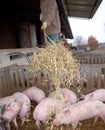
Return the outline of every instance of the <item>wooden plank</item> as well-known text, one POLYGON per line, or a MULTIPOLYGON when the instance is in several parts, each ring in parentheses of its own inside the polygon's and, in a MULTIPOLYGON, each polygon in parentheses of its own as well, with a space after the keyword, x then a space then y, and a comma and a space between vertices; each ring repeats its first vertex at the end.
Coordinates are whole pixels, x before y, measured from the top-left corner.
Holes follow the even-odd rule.
POLYGON ((25 73, 24 71, 25 81, 25 85, 26 87, 30 87, 30 74, 28 68, 24 68, 25 73))
POLYGON ((101 88, 105 88, 105 75, 103 73, 101 76, 101 88))
POLYGON ((5 75, 5 79, 7 84, 6 85, 6 86, 8 89, 10 85, 10 81, 9 78, 10 80, 9 72, 9 68, 6 68, 4 71, 5 75))
POLYGON ((3 92, 3 96, 7 94, 8 90, 7 89, 7 81, 6 80, 4 71, 2 71, 2 80, 3 88, 2 86, 3 92))
POLYGON ((103 88, 105 88, 105 75, 104 73, 103 84, 103 88))
POLYGON ((14 93, 17 89, 18 90, 16 87, 16 83, 15 74, 14 70, 11 70, 10 73, 10 83, 11 81, 10 90, 10 94, 14 93))
POLYGON ((20 67, 18 70, 19 74, 20 82, 20 87, 23 88, 25 87, 25 83, 24 72, 23 68, 20 67))
POLYGON ((98 88, 98 73, 96 72, 95 71, 93 77, 94 75, 94 88, 98 88))
POLYGON ((3 83, 2 73, 0 71, 0 98, 3 97, 4 94, 3 83))
POLYGON ((98 88, 101 88, 101 75, 102 74, 98 73, 98 88))
POLYGON ((19 75, 18 66, 17 68, 16 66, 14 75, 15 77, 15 86, 17 90, 20 86, 20 82, 19 75))
POLYGON ((91 85, 90 83, 90 79, 91 81, 90 76, 90 72, 87 72, 87 85, 89 90, 91 85))
POLYGON ((91 89, 91 91, 94 87, 94 71, 91 71, 91 87, 90 85, 91 89))

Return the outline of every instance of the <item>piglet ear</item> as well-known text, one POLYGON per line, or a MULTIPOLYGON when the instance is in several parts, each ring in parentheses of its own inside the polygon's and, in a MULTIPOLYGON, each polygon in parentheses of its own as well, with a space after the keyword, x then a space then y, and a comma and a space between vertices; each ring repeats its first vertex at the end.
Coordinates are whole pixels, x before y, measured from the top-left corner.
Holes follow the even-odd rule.
POLYGON ((11 103, 9 103, 6 107, 6 111, 10 111, 11 109, 11 103))
POLYGON ((13 104, 11 102, 7 107, 6 111, 7 109, 7 111, 11 111, 13 106, 13 104))
POLYGON ((6 109, 6 111, 10 111, 11 109, 11 107, 9 105, 6 109))
POLYGON ((83 98, 84 100, 85 96, 84 94, 80 94, 81 98, 83 98))
POLYGON ((12 110, 13 111, 16 104, 16 102, 11 102, 8 107, 7 110, 10 111, 12 110))
POLYGON ((64 112, 65 117, 66 116, 69 116, 71 113, 70 109, 66 109, 64 112))

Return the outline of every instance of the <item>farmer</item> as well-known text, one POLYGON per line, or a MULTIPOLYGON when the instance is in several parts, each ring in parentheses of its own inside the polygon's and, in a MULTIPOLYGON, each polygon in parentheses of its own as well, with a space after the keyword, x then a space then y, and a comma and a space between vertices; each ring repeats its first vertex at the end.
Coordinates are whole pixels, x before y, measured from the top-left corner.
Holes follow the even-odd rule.
POLYGON ((41 0, 40 2, 40 6, 41 10, 40 19, 42 22, 41 30, 42 29, 45 33, 46 31, 47 37, 47 41, 49 42, 53 42, 58 43, 59 41, 59 34, 61 31, 61 27, 59 14, 58 7, 56 1, 57 0, 41 0))

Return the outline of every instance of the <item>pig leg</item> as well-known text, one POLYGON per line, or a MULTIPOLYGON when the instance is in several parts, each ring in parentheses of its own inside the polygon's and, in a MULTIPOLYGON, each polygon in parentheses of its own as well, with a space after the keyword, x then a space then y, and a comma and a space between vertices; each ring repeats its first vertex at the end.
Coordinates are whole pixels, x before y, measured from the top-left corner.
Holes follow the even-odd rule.
POLYGON ((16 128, 16 130, 18 130, 18 127, 16 117, 12 120, 16 128))
POLYGON ((3 128, 0 124, 0 130, 6 130, 4 129, 3 128))
POLYGON ((22 127, 24 124, 25 121, 31 121, 28 119, 29 118, 29 115, 26 115, 26 117, 23 117, 21 119, 22 120, 22 127), (28 117, 28 118, 27 117, 28 117))
POLYGON ((38 120, 36 120, 36 124, 38 129, 40 129, 40 121, 38 120))
POLYGON ((10 130, 10 122, 6 121, 5 120, 4 125, 6 129, 6 130, 10 130))
POLYGON ((30 114, 30 112, 29 112, 26 114, 26 118, 29 118, 30 114))
POLYGON ((105 115, 101 114, 100 115, 100 116, 104 122, 105 124, 105 115))
MULTIPOLYGON (((67 124, 66 126, 66 130, 70 130, 70 124, 67 124)), ((61 126, 63 127, 62 124, 61 126)), ((62 130, 64 129, 59 129, 62 130)))
POLYGON ((24 117, 20 120, 22 120, 22 125, 23 127, 25 120, 26 122, 26 118, 24 117))
POLYGON ((0 124, 0 130, 3 130, 2 126, 0 124))
POLYGON ((76 122, 74 123, 75 122, 71 123, 72 127, 73 130, 75 130, 78 124, 78 121, 74 121, 76 122))
POLYGON ((4 124, 2 123, 0 123, 0 130, 5 130, 4 124))
POLYGON ((94 122, 93 125, 95 125, 98 119, 98 116, 95 116, 94 122))

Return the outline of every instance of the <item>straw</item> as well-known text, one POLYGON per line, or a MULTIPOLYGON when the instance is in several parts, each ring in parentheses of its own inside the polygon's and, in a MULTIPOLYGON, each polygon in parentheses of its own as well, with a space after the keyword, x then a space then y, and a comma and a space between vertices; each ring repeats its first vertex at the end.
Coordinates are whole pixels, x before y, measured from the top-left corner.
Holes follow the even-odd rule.
POLYGON ((45 80, 50 80, 48 81, 52 82, 54 88, 52 89, 58 90, 61 86, 62 85, 68 87, 69 87, 73 84, 74 78, 75 80, 78 76, 79 72, 79 65, 73 56, 71 51, 64 47, 64 46, 61 42, 58 44, 53 43, 51 44, 47 44, 46 48, 41 48, 39 52, 35 55, 32 61, 32 71, 34 76, 35 76, 39 75, 43 73, 45 80))

